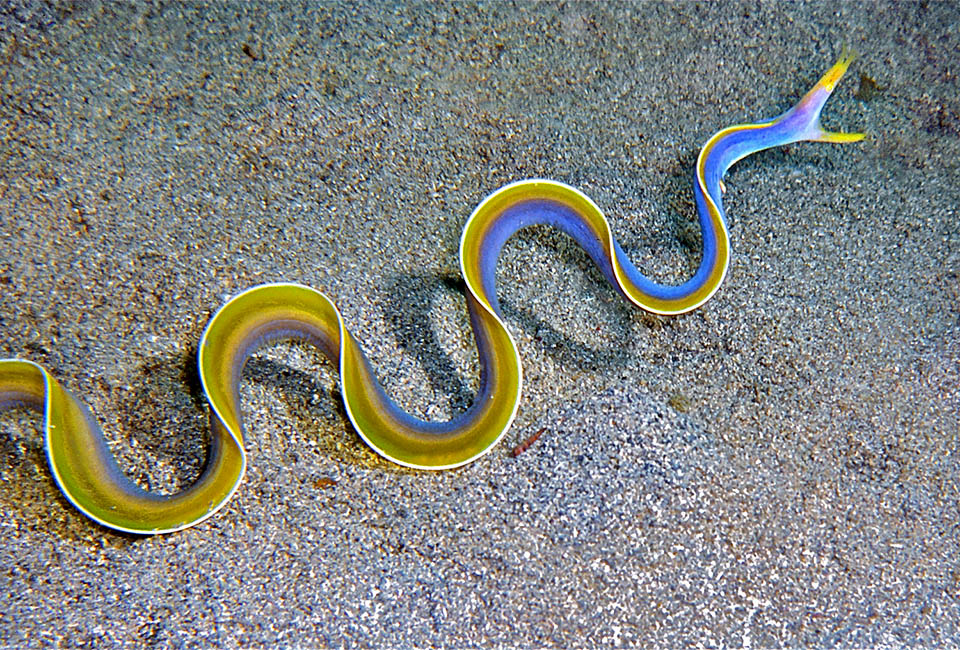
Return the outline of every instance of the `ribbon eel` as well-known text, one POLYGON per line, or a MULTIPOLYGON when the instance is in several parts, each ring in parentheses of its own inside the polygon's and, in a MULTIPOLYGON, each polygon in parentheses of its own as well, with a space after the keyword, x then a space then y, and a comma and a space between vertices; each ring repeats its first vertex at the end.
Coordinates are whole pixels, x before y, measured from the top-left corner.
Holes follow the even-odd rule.
POLYGON ((210 410, 212 432, 207 468, 193 486, 173 496, 146 492, 123 474, 90 411, 43 368, 33 362, 16 359, 0 360, 0 408, 25 403, 43 411, 46 453, 53 476, 66 497, 89 518, 114 529, 144 534, 170 532, 193 526, 216 513, 236 491, 245 472, 246 460, 238 386, 244 362, 258 347, 282 339, 299 338, 314 342, 338 368, 346 411, 357 432, 373 450, 392 461, 415 469, 458 468, 493 449, 513 421, 520 400, 522 373, 517 346, 504 325, 495 292, 495 269, 502 246, 514 232, 531 224, 548 224, 568 233, 584 248, 616 290, 636 306, 660 314, 681 314, 702 305, 718 290, 728 268, 730 249, 721 196, 721 177, 736 161, 761 150, 803 140, 838 143, 858 141, 864 134, 827 132, 820 125, 820 111, 854 57, 845 47, 839 59, 797 105, 773 120, 724 128, 709 139, 698 156, 694 176, 694 192, 703 242, 702 260, 693 277, 676 287, 657 284, 640 273, 618 245, 600 208, 588 197, 566 184, 548 180, 525 180, 505 186, 483 200, 468 219, 461 237, 460 262, 466 285, 466 299, 482 372, 479 391, 471 408, 448 422, 424 422, 405 413, 385 394, 357 340, 349 333, 335 304, 323 294, 303 285, 287 283, 256 286, 233 297, 216 313, 204 331, 198 353, 199 372, 210 410))

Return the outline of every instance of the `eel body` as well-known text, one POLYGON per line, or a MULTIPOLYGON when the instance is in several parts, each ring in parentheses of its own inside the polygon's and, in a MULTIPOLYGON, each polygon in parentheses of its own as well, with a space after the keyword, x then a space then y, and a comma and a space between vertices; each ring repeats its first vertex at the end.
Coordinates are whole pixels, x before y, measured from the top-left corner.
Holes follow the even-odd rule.
POLYGON ((643 309, 660 314, 681 314, 700 306, 718 291, 729 265, 730 246, 721 197, 722 176, 738 160, 761 150, 803 140, 840 143, 860 140, 864 134, 826 132, 820 125, 820 111, 854 57, 845 48, 839 59, 795 106, 775 119, 724 128, 709 139, 700 151, 694 172, 694 193, 703 243, 700 266, 691 278, 678 286, 661 285, 645 277, 624 254, 599 206, 581 192, 560 182, 535 179, 516 182, 495 191, 477 206, 462 231, 459 260, 466 287, 466 300, 481 367, 480 387, 471 408, 447 422, 424 422, 405 413, 384 393, 357 340, 351 335, 333 301, 310 287, 290 283, 258 285, 232 298, 214 315, 203 333, 198 352, 199 375, 209 406, 212 432, 207 465, 200 478, 184 492, 162 496, 143 489, 123 474, 90 411, 41 366, 23 359, 0 359, 0 408, 24 403, 42 410, 46 452, 53 477, 70 502, 91 519, 117 530, 144 534, 170 532, 193 526, 217 512, 240 487, 247 461, 238 387, 244 362, 259 347, 281 339, 306 339, 317 345, 338 369, 345 409, 356 431, 373 450, 395 463, 419 469, 447 469, 470 463, 491 450, 509 428, 520 401, 522 372, 516 344, 504 324, 495 294, 495 269, 502 246, 518 229, 535 224, 553 225, 577 240, 620 295, 643 309))

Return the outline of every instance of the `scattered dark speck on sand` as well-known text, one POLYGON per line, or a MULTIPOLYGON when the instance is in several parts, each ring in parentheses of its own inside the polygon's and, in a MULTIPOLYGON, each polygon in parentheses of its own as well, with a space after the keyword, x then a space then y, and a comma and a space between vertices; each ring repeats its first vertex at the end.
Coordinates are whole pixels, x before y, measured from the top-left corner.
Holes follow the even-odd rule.
POLYGON ((866 74, 860 74, 860 83, 857 92, 855 93, 855 97, 864 101, 871 101, 884 91, 879 86, 875 80, 866 74))

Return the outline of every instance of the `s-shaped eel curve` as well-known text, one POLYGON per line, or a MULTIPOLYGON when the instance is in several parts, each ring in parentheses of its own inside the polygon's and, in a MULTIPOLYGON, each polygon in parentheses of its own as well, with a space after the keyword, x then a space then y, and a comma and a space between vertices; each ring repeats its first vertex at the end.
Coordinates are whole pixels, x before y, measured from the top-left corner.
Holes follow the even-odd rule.
POLYGON ((385 394, 358 343, 345 326, 336 305, 322 293, 302 285, 286 283, 256 286, 235 296, 214 315, 203 333, 198 352, 199 374, 210 409, 212 432, 208 463, 201 477, 182 493, 166 496, 144 490, 124 475, 89 410, 42 367, 30 361, 15 359, 0 360, 0 408, 20 404, 32 405, 43 411, 45 447, 53 477, 67 498, 84 514, 109 528, 144 534, 170 532, 190 527, 215 514, 231 497, 243 479, 246 463, 238 386, 244 362, 259 346, 282 339, 301 338, 314 342, 338 368, 346 412, 358 433, 370 447, 389 460, 417 469, 447 469, 467 464, 491 450, 508 429, 517 412, 523 375, 516 345, 504 324, 495 293, 495 267, 503 244, 515 231, 532 224, 548 224, 570 234, 587 252, 614 288, 635 305, 658 314, 681 314, 704 304, 721 285, 729 264, 729 239, 721 198, 721 177, 736 161, 761 150, 803 140, 840 143, 860 140, 864 134, 827 132, 820 126, 820 111, 854 57, 845 47, 839 59, 795 106, 775 119, 724 128, 708 140, 698 155, 694 176, 694 192, 703 242, 702 260, 693 277, 676 287, 657 284, 640 273, 614 239, 607 220, 593 201, 571 186, 548 180, 525 180, 505 186, 483 200, 468 219, 461 237, 460 262, 467 289, 466 299, 481 366, 480 388, 471 408, 447 422, 425 422, 406 414, 385 394))

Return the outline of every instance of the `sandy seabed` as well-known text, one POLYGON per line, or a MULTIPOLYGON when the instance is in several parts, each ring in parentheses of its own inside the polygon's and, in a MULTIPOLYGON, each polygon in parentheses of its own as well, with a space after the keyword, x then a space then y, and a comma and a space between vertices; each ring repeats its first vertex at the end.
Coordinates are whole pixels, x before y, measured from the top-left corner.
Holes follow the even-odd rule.
POLYGON ((158 491, 176 491, 197 478, 205 458, 206 415, 191 364, 203 325, 228 296, 257 283, 286 280, 319 287, 336 299, 393 397, 419 416, 444 419, 468 406, 478 378, 456 261, 460 229, 474 206, 493 189, 520 178, 549 176, 580 188, 604 209, 631 259, 659 281, 682 282, 697 266, 700 243, 689 184, 700 144, 722 126, 779 115, 813 84, 847 42, 861 54, 825 110, 827 128, 870 133, 857 145, 799 144, 750 157, 730 170, 725 198, 735 255, 725 285, 704 308, 674 319, 644 315, 618 299, 574 243, 554 231, 533 228, 510 240, 498 268, 500 299, 524 358, 525 393, 517 423, 499 449, 463 470, 432 474, 395 468, 366 448, 344 418, 332 369, 312 348, 288 344, 265 350, 248 363, 242 392, 252 464, 238 495, 214 518, 180 534, 148 538, 116 534, 87 520, 66 503, 47 471, 37 416, 16 410, 0 415, 0 646, 323 647, 495 647, 660 646, 951 647, 960 644, 958 415, 960 408, 960 112, 957 59, 960 11, 954 3, 315 4, 13 3, 0 6, 0 354, 42 362, 91 405, 130 477, 158 491), (509 450, 541 429, 541 438, 516 459, 509 450))

